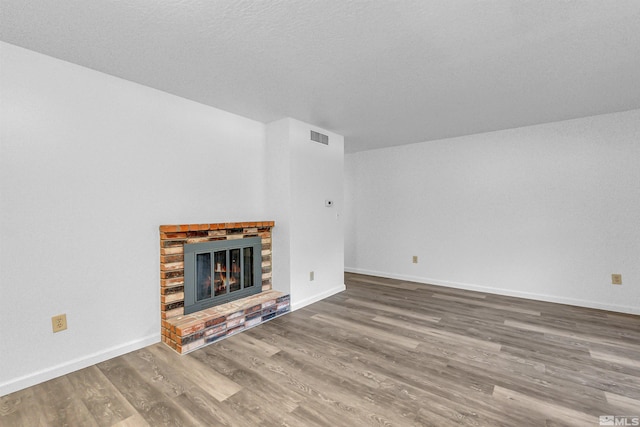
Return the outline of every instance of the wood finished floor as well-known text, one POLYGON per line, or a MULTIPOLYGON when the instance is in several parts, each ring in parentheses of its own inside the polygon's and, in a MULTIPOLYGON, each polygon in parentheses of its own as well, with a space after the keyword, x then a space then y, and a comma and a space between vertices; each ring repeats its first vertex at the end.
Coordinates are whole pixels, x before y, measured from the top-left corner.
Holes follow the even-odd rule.
POLYGON ((424 426, 598 426, 598 415, 640 415, 640 317, 353 274, 346 274, 347 291, 182 357, 160 343, 0 398, 0 426, 424 426))

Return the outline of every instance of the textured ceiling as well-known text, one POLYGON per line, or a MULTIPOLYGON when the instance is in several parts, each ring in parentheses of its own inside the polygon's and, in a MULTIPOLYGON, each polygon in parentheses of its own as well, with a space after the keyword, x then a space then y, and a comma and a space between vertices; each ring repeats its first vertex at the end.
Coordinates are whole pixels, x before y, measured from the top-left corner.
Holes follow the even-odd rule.
POLYGON ((0 0, 0 36, 1 40, 264 122, 289 116, 345 135, 347 152, 449 137, 640 108, 640 0, 503 0, 485 1, 437 0, 403 1, 289 0, 249 1, 237 0, 0 0))

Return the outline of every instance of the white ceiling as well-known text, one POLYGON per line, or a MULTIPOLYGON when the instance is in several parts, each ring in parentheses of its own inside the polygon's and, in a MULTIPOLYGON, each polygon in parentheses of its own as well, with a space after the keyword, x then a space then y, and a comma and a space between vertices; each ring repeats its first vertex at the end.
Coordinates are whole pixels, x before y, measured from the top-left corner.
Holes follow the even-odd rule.
POLYGON ((267 123, 288 116, 320 126, 346 136, 345 151, 349 152, 640 108, 640 0, 355 0, 111 0, 0 0, 0 36, 1 40, 267 123))

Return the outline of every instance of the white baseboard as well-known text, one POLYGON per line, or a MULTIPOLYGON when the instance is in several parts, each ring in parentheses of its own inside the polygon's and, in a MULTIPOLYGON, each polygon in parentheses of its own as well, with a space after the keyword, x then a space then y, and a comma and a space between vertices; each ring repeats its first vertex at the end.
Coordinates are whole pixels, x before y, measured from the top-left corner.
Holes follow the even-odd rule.
POLYGON ((461 289, 514 297, 569 305, 610 311, 628 314, 640 315, 640 307, 608 304, 594 301, 584 300, 551 295, 509 290, 508 289, 489 287, 480 285, 447 281, 436 279, 407 275, 397 274, 349 267, 345 267, 345 272, 368 275, 401 280, 434 285, 452 288, 461 289))
POLYGON ((156 343, 160 341, 160 334, 158 333, 97 352, 48 368, 20 377, 12 379, 6 382, 0 384, 0 397, 26 388, 58 377, 93 365, 139 349, 156 343))
POLYGON ((291 307, 291 311, 295 311, 308 305, 314 303, 338 293, 342 292, 346 290, 346 286, 343 284, 328 290, 315 295, 311 297, 306 298, 300 301, 294 301, 293 297, 292 295, 291 307))

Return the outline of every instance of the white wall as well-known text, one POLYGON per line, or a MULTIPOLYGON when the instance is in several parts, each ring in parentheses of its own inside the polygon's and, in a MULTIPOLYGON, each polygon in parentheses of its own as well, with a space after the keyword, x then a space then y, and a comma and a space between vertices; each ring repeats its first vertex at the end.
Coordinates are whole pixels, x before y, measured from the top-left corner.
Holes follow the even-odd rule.
POLYGON ((274 233, 274 288, 287 291, 283 286, 288 282, 292 309, 297 309, 344 290, 344 226, 342 221, 343 197, 344 140, 341 136, 293 119, 284 119, 267 125, 267 141, 270 170, 268 174, 268 184, 271 202, 269 212, 276 212, 276 224, 283 232, 274 233), (329 146, 310 141, 310 129, 329 135, 329 146), (279 263, 283 255, 290 258, 290 269, 284 269, 279 263), (325 207, 325 199, 334 201, 334 207, 325 207), (310 281, 310 271, 314 272, 314 281, 310 281))
POLYGON ((3 43, 0 47, 1 76, 0 193, 0 395, 159 341, 159 224, 214 222, 271 219, 265 208, 265 125, 248 119, 3 43), (69 330, 52 335, 50 317, 66 312, 69 330))
POLYGON ((640 109, 627 112, 357 153, 346 156, 347 223, 354 228, 346 234, 346 270, 390 277, 640 314, 640 109), (611 273, 623 274, 623 286, 611 286, 611 273), (412 264, 412 255, 419 255, 419 264, 412 264))
POLYGON ((267 170, 266 181, 267 186, 266 199, 267 210, 270 214, 270 220, 274 220, 276 229, 272 234, 272 283, 273 289, 286 293, 291 293, 290 257, 291 223, 290 218, 292 205, 290 159, 290 119, 286 118, 266 124, 267 162, 269 166, 267 170))
POLYGON ((342 218, 342 213, 344 202, 343 182, 344 168, 344 140, 342 136, 330 132, 292 119, 290 123, 291 147, 291 179, 292 205, 291 228, 292 232, 291 247, 291 288, 292 308, 296 309, 317 301, 344 290, 344 236, 342 218), (329 146, 310 141, 310 129, 329 135, 329 146), (325 207, 325 200, 333 200, 333 207, 325 207), (310 271, 314 271, 315 281, 308 280, 310 271))

